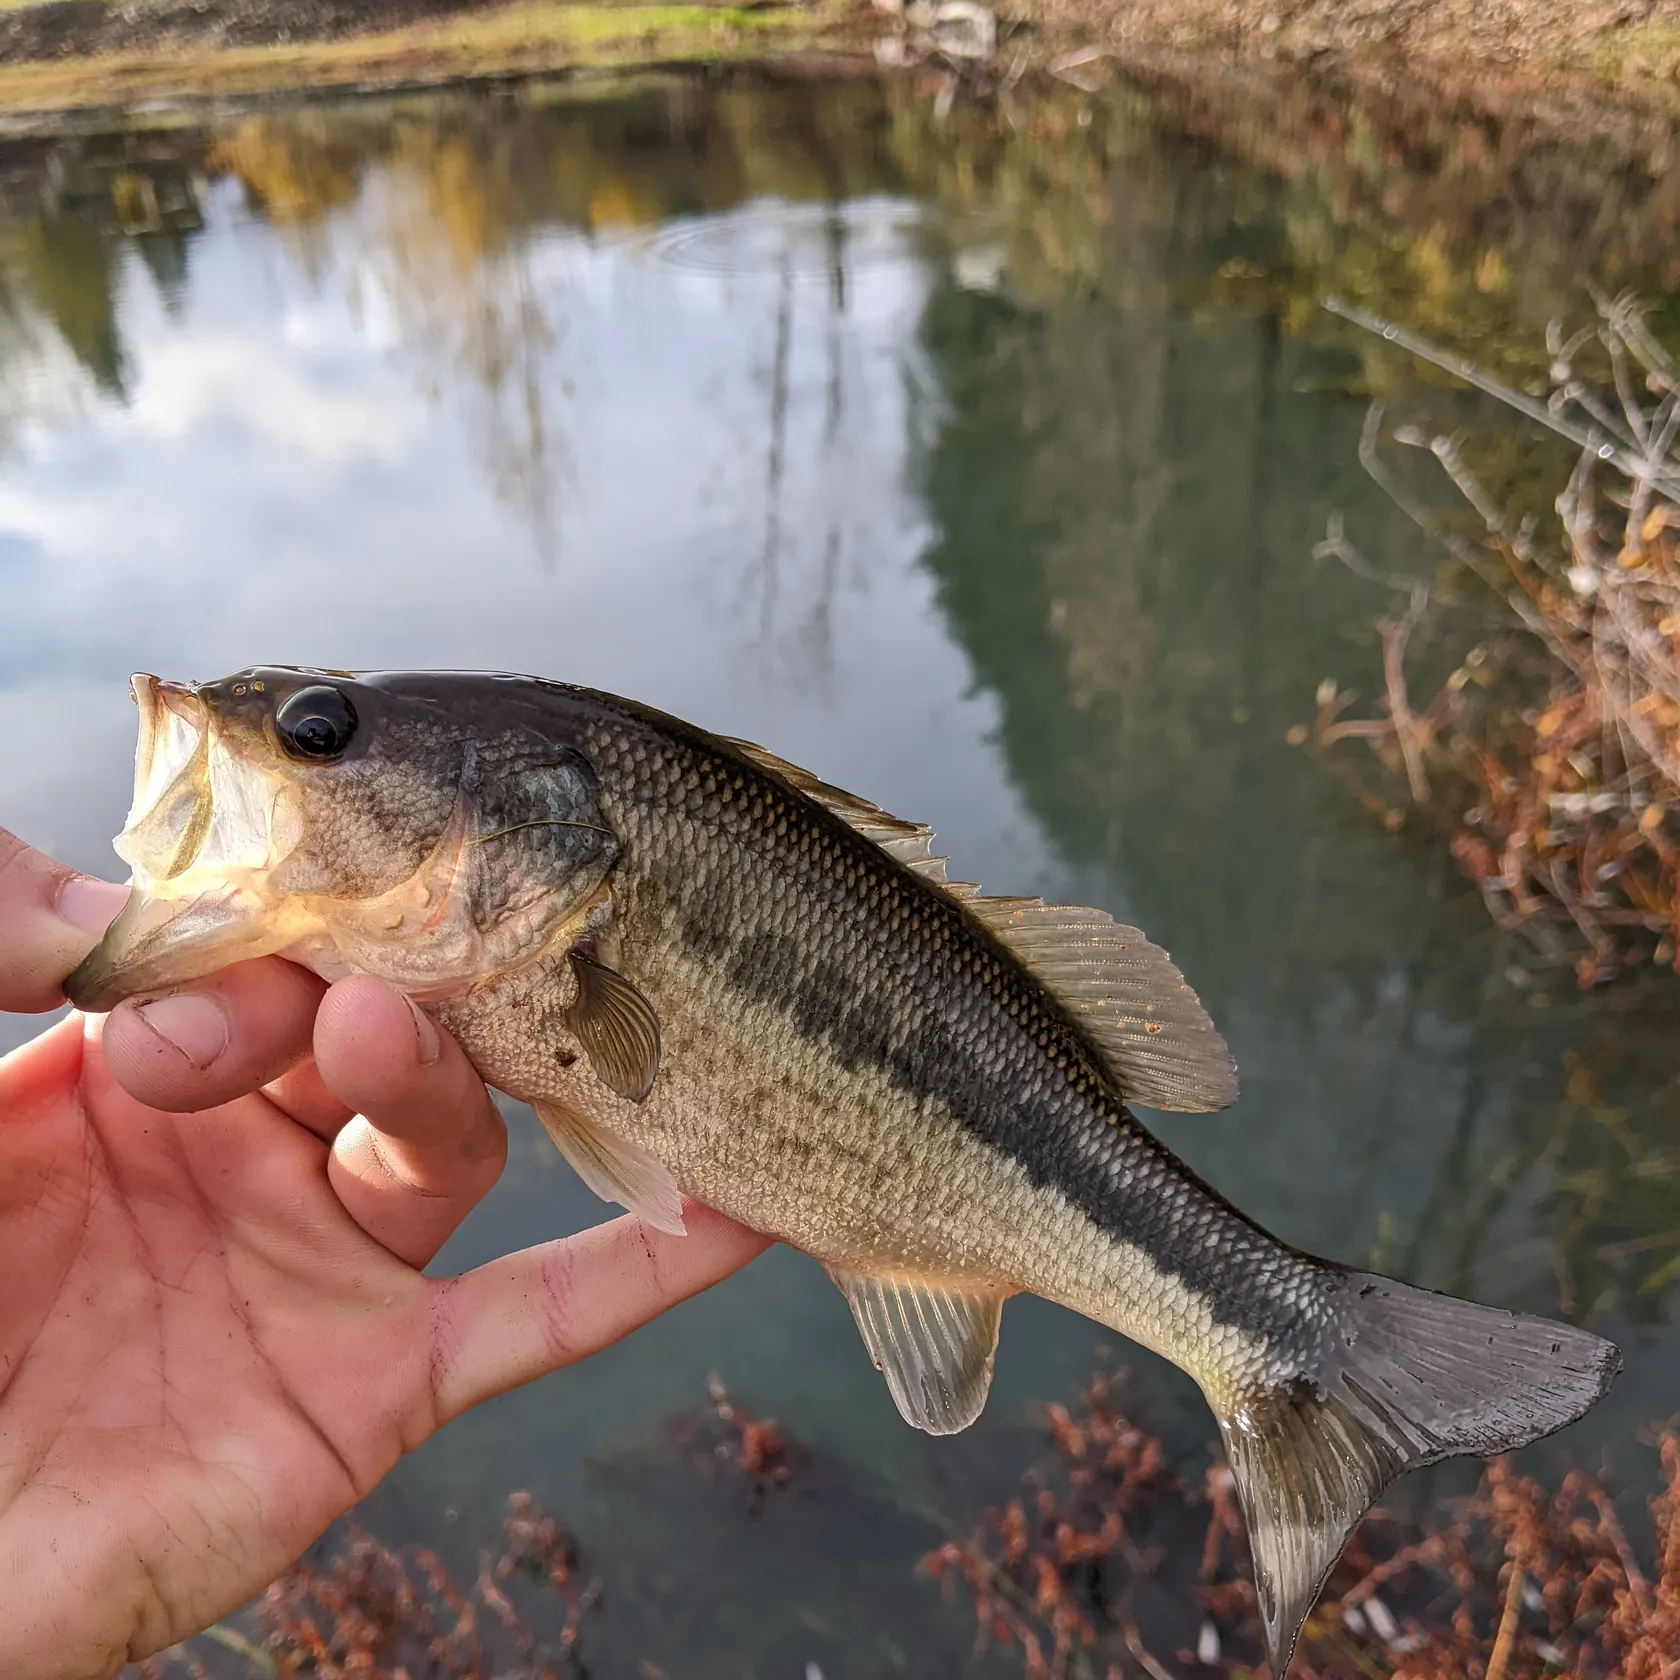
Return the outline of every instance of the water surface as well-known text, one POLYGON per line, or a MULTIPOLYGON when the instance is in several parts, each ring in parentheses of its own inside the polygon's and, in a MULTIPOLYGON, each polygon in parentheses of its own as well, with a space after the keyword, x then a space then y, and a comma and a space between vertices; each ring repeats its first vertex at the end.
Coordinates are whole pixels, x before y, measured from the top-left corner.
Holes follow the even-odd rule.
MULTIPOLYGON (((1251 1215, 1302 1247, 1506 1305, 1584 1318, 1625 1340, 1629 1371, 1606 1406, 1536 1456, 1643 1472, 1633 1432, 1679 1393, 1673 977, 1582 996, 1537 973, 1435 851, 1386 831, 1324 766, 1285 743, 1324 675, 1372 690, 1381 595, 1311 554, 1336 509, 1385 564, 1430 563, 1356 459, 1366 388, 1408 376, 1311 310, 1314 289, 1362 275, 1376 300, 1458 318, 1504 354, 1600 270, 1663 244, 1636 206, 1586 237, 1562 209, 1440 234, 1430 272, 1403 212, 1241 159, 1137 98, 1057 95, 1011 124, 960 111, 944 129, 913 87, 646 84, 586 99, 452 95, 77 142, 12 158, 0 239, 0 710, 5 824, 74 864, 111 872, 133 753, 130 670, 207 678, 247 664, 502 667, 604 686, 751 739, 937 829, 959 875, 998 890, 1099 904, 1168 945, 1230 1039, 1244 1096, 1225 1116, 1160 1118, 1167 1138, 1251 1215)), ((1038 1301, 1010 1305, 989 1414, 971 1435, 932 1443, 901 1426, 834 1290, 807 1259, 780 1251, 602 1357, 480 1410, 401 1466, 370 1515, 398 1539, 480 1535, 515 1486, 566 1512, 617 1587, 598 1644, 615 1674, 646 1658, 680 1674, 910 1674, 966 1660, 968 1630, 910 1570, 937 1523, 1009 1488, 1035 1400, 1066 1397, 1116 1338, 1038 1301), (751 1520, 682 1471, 663 1427, 713 1372, 812 1445, 828 1495, 751 1520)), ((605 1216, 521 1114, 508 1175, 438 1262, 454 1269, 605 1216)), ((1188 1384, 1128 1347, 1151 1415, 1188 1451, 1211 1432, 1188 1384)), ((1475 427, 1490 417, 1461 397, 1419 386, 1412 401, 1475 427)))

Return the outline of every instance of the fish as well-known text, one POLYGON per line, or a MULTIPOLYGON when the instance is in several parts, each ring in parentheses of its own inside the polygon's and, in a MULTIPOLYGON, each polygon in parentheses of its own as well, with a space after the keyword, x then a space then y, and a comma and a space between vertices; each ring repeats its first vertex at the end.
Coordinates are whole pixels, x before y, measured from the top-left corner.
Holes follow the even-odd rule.
POLYGON ((207 684, 132 679, 140 716, 133 803, 115 849, 131 868, 130 900, 64 989, 87 1012, 192 981, 230 962, 279 953, 330 980, 359 971, 383 978, 445 1025, 489 1084, 530 1105, 584 1183, 659 1229, 680 1234, 688 1196, 817 1258, 845 1297, 867 1350, 907 1423, 937 1436, 967 1428, 986 1403, 1005 1300, 1030 1291, 1163 1354, 1196 1380, 1215 1415, 1245 1517, 1271 1673, 1285 1675, 1304 1619, 1358 1519, 1401 1473, 1451 1456, 1500 1454, 1570 1424, 1605 1394, 1621 1363, 1616 1347, 1584 1329, 1451 1298, 1308 1254, 1268 1234, 1180 1161, 1136 1118, 1135 1107, 1190 1113, 1224 1109, 1239 1093, 1229 1047, 1164 949, 1097 909, 993 895, 951 877, 930 832, 771 754, 624 698, 539 677, 469 672, 362 672, 259 666, 207 684))

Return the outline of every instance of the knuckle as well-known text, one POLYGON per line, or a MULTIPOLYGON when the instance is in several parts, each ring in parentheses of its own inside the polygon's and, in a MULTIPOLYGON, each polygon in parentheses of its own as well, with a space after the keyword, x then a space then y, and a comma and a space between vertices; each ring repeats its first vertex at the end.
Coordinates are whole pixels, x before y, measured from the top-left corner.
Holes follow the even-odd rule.
POLYGON ((31 882, 31 877, 41 876, 49 879, 67 873, 8 830, 0 827, 0 885, 5 885, 10 890, 21 890, 21 883, 31 882))
POLYGON ((555 1367, 573 1364, 589 1351, 580 1333, 575 1258, 570 1243, 561 1242, 554 1245, 543 1258, 540 1268, 541 1298, 539 1302, 538 1322, 546 1355, 555 1367))

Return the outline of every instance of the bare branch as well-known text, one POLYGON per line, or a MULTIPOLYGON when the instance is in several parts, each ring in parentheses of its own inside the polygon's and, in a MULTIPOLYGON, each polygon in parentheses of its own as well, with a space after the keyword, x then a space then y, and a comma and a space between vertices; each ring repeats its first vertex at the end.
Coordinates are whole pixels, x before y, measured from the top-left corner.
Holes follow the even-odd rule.
POLYGON ((1466 359, 1443 350, 1405 328, 1333 297, 1323 302, 1325 309, 1403 348, 1522 413, 1548 429, 1596 453, 1600 460, 1612 463, 1632 481, 1649 476, 1665 494, 1680 498, 1680 470, 1651 471, 1643 459, 1618 443, 1606 430, 1578 425, 1524 394, 1487 374, 1466 359))

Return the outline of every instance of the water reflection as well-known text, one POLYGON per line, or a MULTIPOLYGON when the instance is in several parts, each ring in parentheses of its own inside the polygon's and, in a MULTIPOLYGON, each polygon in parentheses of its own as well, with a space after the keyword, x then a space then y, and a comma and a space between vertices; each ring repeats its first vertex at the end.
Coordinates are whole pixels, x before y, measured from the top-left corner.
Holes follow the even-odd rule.
MULTIPOLYGON (((210 132, 83 142, 71 162, 13 159, 0 231, 0 692, 9 824, 85 867, 109 866, 133 742, 122 680, 132 667, 206 676, 252 661, 503 666, 596 682, 756 739, 941 829, 963 873, 999 889, 1092 900, 1143 923, 1177 954, 1237 1049, 1246 1095, 1230 1115, 1171 1121, 1172 1141, 1251 1212, 1303 1246, 1511 1304, 1590 1315, 1629 1337, 1631 1370, 1608 1407, 1551 1451, 1618 1449, 1677 1392, 1673 985, 1576 998, 1518 985, 1478 903, 1441 861, 1378 830, 1285 736, 1322 676, 1374 668, 1373 602, 1362 584, 1309 559, 1330 509, 1347 509, 1368 551, 1403 565, 1410 539, 1356 467, 1362 389, 1406 374, 1303 306, 1325 278, 1395 314, 1453 312, 1520 361, 1530 325, 1590 273, 1650 273, 1653 215, 1642 200, 1583 240, 1579 218, 1444 221, 1432 232, 1361 196, 1357 146, 1292 182, 1172 131, 1198 113, 1065 96, 995 121, 959 110, 942 129, 912 89, 650 86, 583 103, 453 97, 253 119, 210 132)), ((881 1632, 860 1672, 924 1666, 963 1641, 906 1572, 943 1487, 982 1480, 1029 1398, 1068 1390, 1101 1333, 1037 1302, 1011 1306, 992 1409, 975 1436, 929 1444, 900 1427, 833 1291, 809 1263, 782 1253, 607 1355, 462 1421, 379 1496, 388 1518, 434 1536, 452 1509, 471 1530, 513 1485, 534 1485, 639 1582, 639 1657, 714 1649, 722 1671, 793 1671, 861 1618, 881 1632), (716 1368, 871 1491, 740 1538, 672 1478, 658 1423, 716 1368), (670 1551, 685 1525, 713 1551, 670 1551)), ((444 1256, 454 1266, 596 1219, 601 1211, 527 1127, 508 1178, 444 1256)), ((1208 1432, 1195 1398, 1151 1366, 1155 1404, 1187 1443, 1208 1432)), ((1528 444, 1487 434, 1514 483, 1539 472, 1528 444)), ((1476 426, 1475 407, 1428 390, 1417 399, 1476 426)))

